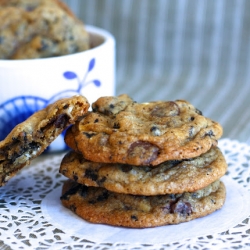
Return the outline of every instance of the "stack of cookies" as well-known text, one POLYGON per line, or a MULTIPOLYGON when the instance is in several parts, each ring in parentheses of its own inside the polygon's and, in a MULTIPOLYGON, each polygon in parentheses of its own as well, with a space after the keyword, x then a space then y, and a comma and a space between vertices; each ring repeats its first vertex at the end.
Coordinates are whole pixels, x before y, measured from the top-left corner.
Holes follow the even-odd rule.
POLYGON ((81 217, 89 222, 136 228, 144 228, 186 222, 210 214, 223 206, 226 195, 225 185, 219 179, 226 173, 227 165, 223 155, 217 145, 217 141, 222 135, 222 128, 218 123, 203 116, 201 112, 188 102, 180 100, 172 102, 162 101, 146 103, 138 103, 134 101, 127 95, 121 95, 117 97, 102 97, 92 104, 92 111, 88 112, 67 131, 65 138, 66 143, 72 150, 65 155, 60 166, 60 172, 70 179, 64 183, 61 199, 63 205, 81 217))

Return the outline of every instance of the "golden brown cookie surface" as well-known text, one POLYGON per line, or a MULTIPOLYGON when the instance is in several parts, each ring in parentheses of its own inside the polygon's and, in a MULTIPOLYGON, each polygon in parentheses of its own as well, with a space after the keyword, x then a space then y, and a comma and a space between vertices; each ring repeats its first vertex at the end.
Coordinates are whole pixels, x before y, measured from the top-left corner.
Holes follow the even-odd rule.
POLYGON ((202 155, 196 158, 180 161, 168 161, 154 167, 136 166, 123 164, 107 163, 98 163, 89 161, 83 158, 83 156, 72 151, 65 155, 60 166, 60 172, 67 177, 81 184, 88 186, 101 187, 114 192, 138 195, 153 195, 192 192, 203 188, 220 178, 226 173, 227 165, 225 160, 219 148, 214 147, 202 155))
POLYGON ((17 125, 4 140, 0 142, 0 186, 4 185, 18 170, 29 164, 31 160, 41 154, 62 131, 72 124, 74 124, 77 119, 85 114, 89 108, 89 104, 85 97, 81 96, 75 96, 73 97, 59 100, 43 109, 35 113, 25 121, 17 125))
POLYGON ((102 188, 88 187, 69 180, 64 185, 61 200, 64 206, 72 210, 75 214, 88 221, 94 223, 100 223, 118 226, 137 228, 141 228, 152 227, 170 224, 176 224, 189 221, 210 214, 223 206, 225 200, 226 194, 225 186, 222 182, 218 181, 201 190, 194 193, 186 193, 178 195, 173 194, 160 196, 137 196, 110 192, 102 188))
POLYGON ((196 157, 206 152, 212 147, 217 145, 217 140, 222 136, 222 127, 216 122, 204 117, 198 109, 186 101, 162 101, 146 103, 137 103, 125 94, 117 97, 102 97, 92 104, 93 112, 89 112, 83 119, 75 124, 66 134, 65 140, 69 147, 83 154, 86 159, 96 162, 117 163, 140 165, 157 165, 165 161, 187 159, 196 157))

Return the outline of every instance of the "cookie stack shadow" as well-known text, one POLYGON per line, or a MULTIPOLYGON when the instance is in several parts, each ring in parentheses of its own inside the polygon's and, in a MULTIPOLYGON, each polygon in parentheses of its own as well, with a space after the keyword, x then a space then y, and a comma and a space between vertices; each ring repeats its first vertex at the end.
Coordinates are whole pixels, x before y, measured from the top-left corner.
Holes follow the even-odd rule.
POLYGON ((92 104, 92 110, 66 132, 65 141, 72 150, 65 155, 61 163, 60 172, 69 179, 64 183, 61 199, 63 205, 85 220, 93 223, 97 223, 134 228, 145 228, 185 222, 208 215, 221 208, 225 202, 226 190, 220 179, 227 172, 227 164, 223 155, 217 145, 217 140, 222 136, 222 128, 218 123, 203 116, 199 110, 186 101, 137 103, 125 94, 117 97, 102 97, 92 104))

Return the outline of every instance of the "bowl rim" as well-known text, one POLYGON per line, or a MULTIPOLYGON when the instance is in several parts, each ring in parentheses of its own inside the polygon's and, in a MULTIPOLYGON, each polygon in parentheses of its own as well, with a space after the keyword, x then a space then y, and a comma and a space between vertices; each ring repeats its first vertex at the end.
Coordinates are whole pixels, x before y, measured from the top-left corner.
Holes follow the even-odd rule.
POLYGON ((87 50, 71 54, 58 56, 56 57, 41 58, 25 59, 11 60, 13 59, 0 59, 0 67, 3 66, 12 66, 19 65, 44 63, 45 64, 64 59, 69 59, 75 56, 78 56, 84 54, 90 54, 95 53, 96 49, 98 51, 108 44, 115 46, 115 39, 113 35, 108 31, 104 29, 91 25, 85 25, 85 27, 86 31, 92 35, 97 36, 103 39, 103 42, 97 46, 91 48, 87 50))

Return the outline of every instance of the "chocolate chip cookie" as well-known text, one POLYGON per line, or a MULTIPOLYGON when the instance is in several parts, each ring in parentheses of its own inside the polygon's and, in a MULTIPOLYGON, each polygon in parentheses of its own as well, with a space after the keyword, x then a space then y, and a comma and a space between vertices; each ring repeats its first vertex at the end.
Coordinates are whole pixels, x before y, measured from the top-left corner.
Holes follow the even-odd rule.
POLYGON ((203 188, 220 178, 226 173, 227 165, 223 155, 217 146, 202 155, 196 158, 186 160, 174 161, 167 161, 154 167, 137 166, 111 163, 98 163, 87 160, 81 155, 73 151, 70 152, 65 155, 61 163, 60 170, 61 173, 70 179, 87 186, 102 187, 114 192, 138 195, 153 195, 192 192, 203 188))
POLYGON ((70 9, 62 2, 58 0, 0 0, 0 59, 25 59, 50 57, 71 54, 89 49, 89 36, 82 22, 74 16, 70 9))
POLYGON ((43 109, 35 113, 25 121, 16 126, 4 140, 0 142, 0 186, 4 185, 18 170, 29 164, 31 160, 41 154, 58 135, 65 129, 71 125, 74 124, 77 119, 85 114, 89 108, 89 104, 85 97, 79 96, 76 96, 59 100, 43 109))
POLYGON ((120 194, 108 191, 102 188, 90 187, 85 186, 69 180, 64 185, 61 200, 63 205, 71 210, 80 217, 92 223, 98 223, 135 228, 140 228, 153 227, 170 224, 176 224, 189 221, 209 214, 221 208, 224 204, 226 193, 225 188, 223 183, 219 181, 215 182, 203 189, 193 193, 173 194, 158 196, 137 196, 125 194, 120 194))
POLYGON ((217 141, 222 135, 223 130, 220 124, 202 115, 200 111, 188 102, 183 100, 171 101, 161 101, 145 103, 138 103, 134 101, 127 95, 121 95, 117 97, 102 97, 92 104, 92 112, 89 112, 82 120, 77 122, 67 133, 65 137, 65 141, 67 145, 77 152, 82 153, 86 159, 96 162, 129 164, 140 166, 154 166, 166 161, 173 160, 180 160, 194 158, 206 152, 212 147, 217 145, 217 141))

